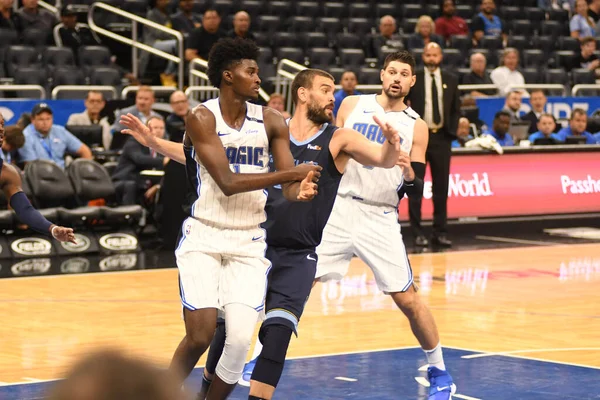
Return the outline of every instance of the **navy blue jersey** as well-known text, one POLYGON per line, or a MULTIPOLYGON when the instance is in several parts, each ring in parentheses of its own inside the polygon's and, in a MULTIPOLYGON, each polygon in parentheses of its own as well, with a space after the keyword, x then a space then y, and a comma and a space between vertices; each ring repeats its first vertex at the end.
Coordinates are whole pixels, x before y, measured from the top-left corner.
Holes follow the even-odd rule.
MULTIPOLYGON (((318 184, 318 194, 311 202, 290 202, 285 199, 279 186, 269 188, 267 201, 265 209, 267 213, 267 220, 262 226, 267 230, 267 245, 293 249, 315 248, 321 242, 323 230, 330 216, 336 197, 342 174, 338 171, 333 158, 329 150, 329 145, 334 133, 338 128, 332 125, 324 124, 319 132, 305 142, 297 142, 291 137, 290 149, 296 164, 312 162, 323 167, 318 184)), ((273 164, 270 170, 274 170, 273 164)))

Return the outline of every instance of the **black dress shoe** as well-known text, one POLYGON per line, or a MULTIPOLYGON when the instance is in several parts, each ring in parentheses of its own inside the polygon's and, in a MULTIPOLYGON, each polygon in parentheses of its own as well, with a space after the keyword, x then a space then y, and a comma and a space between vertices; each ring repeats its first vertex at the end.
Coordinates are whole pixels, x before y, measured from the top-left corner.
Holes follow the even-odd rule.
POLYGON ((429 242, 427 238, 423 235, 417 235, 415 238, 414 242, 416 246, 423 247, 427 247, 429 244, 429 242))
POLYGON ((445 235, 440 235, 438 236, 433 236, 431 239, 432 244, 435 245, 445 247, 451 247, 452 245, 452 241, 448 239, 445 235))

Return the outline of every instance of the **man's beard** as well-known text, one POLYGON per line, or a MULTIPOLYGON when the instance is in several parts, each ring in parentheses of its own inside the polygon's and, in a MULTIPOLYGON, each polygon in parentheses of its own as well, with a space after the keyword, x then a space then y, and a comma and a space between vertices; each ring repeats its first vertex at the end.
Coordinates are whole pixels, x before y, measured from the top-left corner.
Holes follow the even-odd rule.
POLYGON ((424 64, 427 69, 433 70, 437 69, 440 65, 441 64, 430 63, 426 63, 424 64))
POLYGON ((390 99, 398 99, 406 97, 408 95, 408 91, 406 91, 406 92, 402 90, 402 85, 400 91, 397 93, 392 93, 391 86, 390 84, 388 87, 383 89, 384 94, 390 99))
POLYGON ((315 103, 311 102, 308 106, 307 113, 307 118, 316 124, 321 125, 325 123, 329 123, 332 122, 332 118, 328 115, 325 108, 321 108, 315 103))

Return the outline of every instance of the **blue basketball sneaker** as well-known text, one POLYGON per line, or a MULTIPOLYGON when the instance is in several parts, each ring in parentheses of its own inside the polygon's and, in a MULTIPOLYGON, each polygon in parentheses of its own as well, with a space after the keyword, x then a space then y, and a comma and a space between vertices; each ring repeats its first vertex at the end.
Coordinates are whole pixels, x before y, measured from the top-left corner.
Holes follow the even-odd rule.
POLYGON ((246 364, 243 371, 242 376, 238 381, 238 384, 245 387, 249 387, 252 373, 256 364, 257 358, 255 358, 246 364))
POLYGON ((435 367, 429 367, 427 371, 429 383, 430 383, 429 394, 428 400, 448 400, 452 399, 452 395, 456 392, 456 387, 451 376, 447 371, 439 369, 435 367))

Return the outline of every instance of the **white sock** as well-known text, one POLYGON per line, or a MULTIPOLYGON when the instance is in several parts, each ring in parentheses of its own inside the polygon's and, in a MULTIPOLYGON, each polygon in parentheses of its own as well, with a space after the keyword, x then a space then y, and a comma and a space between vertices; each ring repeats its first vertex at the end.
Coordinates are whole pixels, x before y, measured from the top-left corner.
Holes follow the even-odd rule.
POLYGON ((427 350, 423 349, 426 355, 427 360, 429 365, 437 368, 441 370, 445 370, 445 366, 443 358, 442 348, 439 342, 435 348, 431 350, 427 350))
POLYGON ((256 342, 252 355, 251 360, 255 360, 260 354, 262 350, 263 346, 261 342, 257 338, 256 342))

